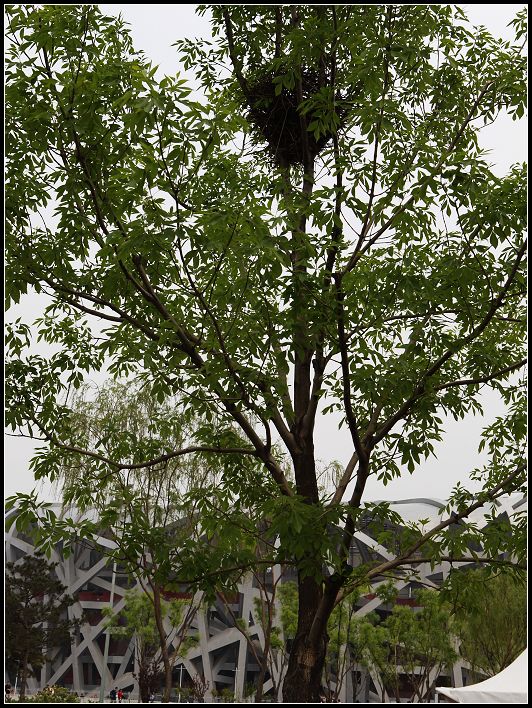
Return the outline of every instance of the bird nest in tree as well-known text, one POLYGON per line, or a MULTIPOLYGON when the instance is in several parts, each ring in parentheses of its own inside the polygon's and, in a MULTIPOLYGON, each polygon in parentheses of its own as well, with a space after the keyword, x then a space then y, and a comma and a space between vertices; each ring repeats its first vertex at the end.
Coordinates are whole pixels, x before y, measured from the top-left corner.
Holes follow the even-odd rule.
MULTIPOLYGON (((300 113, 298 107, 296 88, 290 89, 285 88, 276 96, 276 85, 273 81, 275 75, 269 72, 248 85, 247 97, 249 105, 248 120, 258 133, 268 144, 268 148, 276 163, 285 166, 305 163, 305 149, 303 139, 300 113)), ((316 72, 305 70, 302 76, 302 97, 304 101, 316 94, 320 88, 319 78, 316 72)), ((312 132, 306 131, 306 138, 308 145, 309 156, 312 160, 326 145, 332 137, 332 133, 320 134, 317 139, 312 132)), ((341 119, 346 113, 337 109, 341 119)))

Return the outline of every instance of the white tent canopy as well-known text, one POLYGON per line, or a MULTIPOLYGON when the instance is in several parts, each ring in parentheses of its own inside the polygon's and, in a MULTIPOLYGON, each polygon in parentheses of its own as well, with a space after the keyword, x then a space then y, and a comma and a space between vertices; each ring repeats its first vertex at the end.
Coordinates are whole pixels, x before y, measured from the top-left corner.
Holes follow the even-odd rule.
POLYGON ((498 674, 482 682, 472 685, 459 688, 436 688, 438 692, 459 703, 528 703, 527 680, 527 650, 525 650, 515 661, 498 674))

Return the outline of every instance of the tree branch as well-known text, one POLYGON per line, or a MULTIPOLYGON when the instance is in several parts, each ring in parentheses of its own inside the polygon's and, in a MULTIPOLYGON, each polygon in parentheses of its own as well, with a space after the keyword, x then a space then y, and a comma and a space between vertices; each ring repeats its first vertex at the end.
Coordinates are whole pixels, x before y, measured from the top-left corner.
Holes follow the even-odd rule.
POLYGON ((222 10, 222 12, 224 19, 226 34, 228 44, 229 54, 236 77, 244 95, 249 102, 250 98, 250 94, 247 82, 242 72, 243 66, 242 61, 238 58, 234 40, 233 27, 228 9, 225 6, 222 10))
MULTIPOLYGON (((517 467, 512 474, 507 477, 490 491, 482 494, 482 498, 466 507, 464 510, 452 515, 424 534, 403 553, 398 557, 380 564, 368 571, 364 579, 370 579, 389 571, 404 565, 408 565, 413 562, 411 556, 428 541, 441 531, 465 518, 489 502, 494 500, 503 495, 508 494, 507 487, 525 471, 526 465, 522 464, 517 467)), ((341 593, 336 602, 340 602, 354 587, 344 593, 341 593)))
MULTIPOLYGON (((77 290, 60 283, 56 283, 49 278, 41 274, 39 277, 51 287, 55 291, 59 293, 67 293, 72 295, 77 298, 81 298, 110 309, 118 314, 121 320, 127 322, 144 333, 150 339, 154 341, 159 341, 159 336, 151 329, 109 301, 97 296, 77 290)), ((88 308, 84 308, 74 300, 69 302, 72 306, 87 312, 88 308)), ((90 314, 96 314, 99 318, 103 314, 92 310, 90 314)), ((111 319, 108 315, 104 319, 111 319)))
POLYGON ((521 368, 527 363, 527 359, 525 358, 517 362, 491 374, 481 377, 469 379, 456 380, 443 384, 437 386, 432 389, 434 391, 438 391, 454 387, 479 384, 488 382, 496 379, 506 374, 521 368))
POLYGON ((359 467, 366 467, 368 459, 367 452, 361 442, 358 429, 358 425, 355 413, 352 407, 349 364, 347 347, 345 333, 345 317, 343 305, 344 295, 341 285, 341 277, 336 273, 334 277, 335 282, 337 313, 337 320, 338 342, 341 356, 343 395, 344 409, 352 439, 359 461, 359 467))
POLYGON ((223 448, 215 446, 192 446, 168 453, 162 455, 156 458, 139 463, 125 463, 116 461, 92 451, 70 445, 61 441, 52 433, 46 430, 36 418, 32 417, 31 419, 49 442, 65 451, 83 455, 104 463, 118 470, 124 469, 128 470, 141 469, 154 466, 163 463, 180 456, 193 453, 202 452, 229 454, 244 454, 254 456, 258 456, 257 450, 247 448, 223 448))
MULTIPOLYGON (((475 100, 470 110, 451 141, 441 158, 431 172, 420 181, 417 186, 420 187, 428 183, 435 175, 439 173, 445 161, 455 149, 467 126, 471 121, 475 114, 477 109, 485 95, 494 84, 496 80, 490 80, 484 86, 475 100)), ((342 277, 353 269, 361 256, 380 238, 406 209, 414 203, 416 197, 412 195, 402 204, 396 210, 380 229, 374 234, 363 249, 354 252, 351 256, 348 262, 341 272, 342 277)))
POLYGON ((459 339, 441 356, 429 366, 422 376, 411 397, 405 401, 399 410, 384 423, 382 427, 377 431, 373 440, 374 446, 391 430, 394 425, 408 413, 418 399, 426 393, 426 381, 439 371, 446 362, 465 346, 477 338, 487 327, 499 308, 515 277, 525 253, 527 244, 526 239, 519 250, 515 261, 505 283, 482 320, 469 334, 459 339))

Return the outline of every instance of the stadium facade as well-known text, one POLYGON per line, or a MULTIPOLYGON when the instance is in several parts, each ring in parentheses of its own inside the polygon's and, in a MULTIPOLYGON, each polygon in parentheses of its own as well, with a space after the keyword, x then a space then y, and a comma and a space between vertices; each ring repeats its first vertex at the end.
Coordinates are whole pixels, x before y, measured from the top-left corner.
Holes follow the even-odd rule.
MULTIPOLYGON (((126 590, 136 586, 118 569, 113 578, 113 568, 104 552, 80 543, 68 557, 64 557, 59 546, 53 551, 51 560, 57 562, 56 574, 76 601, 69 609, 70 618, 83 619, 80 628, 73 636, 70 644, 53 649, 38 678, 29 679, 28 689, 31 693, 47 685, 60 684, 82 695, 97 697, 103 675, 107 694, 113 686, 125 689, 134 697, 139 692, 135 676, 137 667, 133 640, 110 636, 107 665, 104 660, 105 630, 102 609, 109 606, 112 592, 115 613, 123 609, 126 590)), ((262 629, 256 618, 254 600, 260 597, 260 590, 251 579, 238 585, 238 594, 198 610, 190 627, 199 640, 197 646, 175 664, 174 686, 187 686, 195 675, 204 678, 210 685, 205 699, 210 700, 213 687, 220 692, 224 687, 234 691, 237 700, 245 695, 246 686, 252 684, 259 668, 246 638, 235 622, 235 618, 244 619, 249 627, 248 634, 259 650, 265 644, 262 629)), ((380 702, 389 700, 377 672, 355 664, 343 682, 339 695, 341 702, 380 702)), ((413 592, 420 586, 437 588, 449 573, 451 564, 444 562, 433 568, 427 563, 417 566, 417 581, 397 582, 398 604, 414 605, 413 592)), ((427 519, 435 525, 440 520, 444 503, 433 499, 410 499, 390 503, 390 508, 401 516, 405 522, 427 519)), ((371 558, 393 559, 393 555, 371 537, 369 529, 357 531, 351 547, 350 564, 354 566, 371 558)), ((13 524, 6 536, 6 561, 15 563, 35 551, 32 541, 13 524)), ((438 680, 438 685, 463 686, 467 668, 463 661, 457 661, 449 673, 444 670, 438 680)), ((357 605, 356 615, 361 616, 373 611, 384 612, 388 610, 376 594, 362 596, 357 605)), ((509 517, 526 507, 526 500, 514 496, 497 501, 499 512, 509 517)), ((478 509, 473 520, 482 526, 485 522, 483 509, 478 509)), ((113 549, 113 542, 102 536, 98 542, 103 548, 113 549)), ((173 633, 169 621, 165 619, 168 640, 171 647, 173 633)), ((270 676, 264 685, 265 693, 273 687, 270 676)), ((270 570, 273 580, 281 570, 275 567, 270 570)), ((191 603, 199 599, 183 595, 191 603)), ((282 677, 278 675, 273 677, 277 684, 282 677)), ((6 677, 6 681, 14 682, 14 677, 6 677)))

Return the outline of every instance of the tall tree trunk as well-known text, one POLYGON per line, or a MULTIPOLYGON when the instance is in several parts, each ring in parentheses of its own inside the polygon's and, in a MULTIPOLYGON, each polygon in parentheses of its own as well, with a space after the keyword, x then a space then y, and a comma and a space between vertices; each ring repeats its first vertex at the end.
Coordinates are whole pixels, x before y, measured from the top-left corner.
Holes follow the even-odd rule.
MULTIPOLYGON (((314 158, 309 149, 306 116, 300 113, 301 140, 303 147, 303 181, 301 193, 303 204, 298 215, 292 212, 292 250, 291 254, 294 291, 292 306, 294 318, 293 332, 294 378, 293 404, 294 420, 291 429, 295 443, 291 453, 295 476, 297 493, 303 497, 308 504, 317 504, 319 500, 313 437, 314 420, 310 405, 312 384, 311 373, 312 361, 315 350, 315 341, 309 334, 308 325, 311 303, 305 281, 308 272, 306 245, 307 210, 314 184, 314 158)), ((313 622, 323 596, 323 582, 310 575, 304 577, 298 568, 298 626, 290 654, 288 668, 283 684, 283 702, 318 702, 327 645, 326 621, 322 631, 311 633, 313 622)), ((287 171, 285 197, 288 214, 292 211, 291 204, 289 171, 287 171)), ((295 89, 298 105, 303 101, 302 81, 298 79, 295 89)), ((292 24, 296 26, 300 23, 297 10, 292 6, 292 24)), ((312 562, 318 560, 309 555, 307 559, 301 558, 312 562)))
POLYGON ((20 672, 20 685, 19 702, 25 702, 26 685, 28 672, 28 663, 29 653, 25 652, 21 663, 20 672))
POLYGON ((265 641, 263 653, 260 665, 259 675, 257 681, 257 689, 255 695, 255 702, 258 703, 262 702, 264 683, 266 673, 268 666, 268 662, 271 645, 271 636, 272 616, 270 607, 268 607, 268 623, 265 632, 265 641))
POLYGON ((153 590, 154 604, 154 610, 155 618, 160 640, 160 645, 165 675, 165 687, 162 702, 167 704, 170 700, 170 696, 172 687, 172 666, 170 662, 166 638, 166 633, 164 629, 162 614, 161 599, 160 588, 154 583, 152 586, 153 590))
POLYGON ((283 686, 283 701, 300 703, 319 702, 319 698, 327 645, 327 635, 325 631, 315 638, 310 638, 310 629, 322 597, 322 586, 313 578, 308 576, 303 579, 300 574, 298 581, 298 594, 299 600, 297 632, 291 649, 288 667, 283 686))
POLYGON ((145 648, 139 646, 138 655, 138 675, 139 691, 141 702, 144 703, 149 702, 149 695, 151 691, 150 686, 150 663, 146 656, 145 648))
POLYGON ((263 688, 266 671, 267 665, 267 655, 265 654, 262 658, 260 664, 260 669, 257 681, 257 688, 255 694, 255 703, 261 703, 263 695, 263 688))

